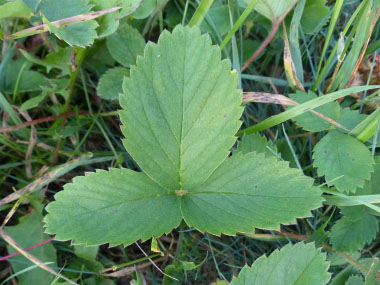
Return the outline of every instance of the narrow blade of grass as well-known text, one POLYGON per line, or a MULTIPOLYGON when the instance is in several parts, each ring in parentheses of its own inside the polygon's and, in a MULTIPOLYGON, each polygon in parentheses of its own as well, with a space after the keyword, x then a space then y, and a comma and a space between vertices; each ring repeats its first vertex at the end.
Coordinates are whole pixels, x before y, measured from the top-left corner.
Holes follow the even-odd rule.
POLYGON ((309 101, 277 115, 271 117, 255 125, 242 130, 237 133, 237 136, 241 136, 244 134, 250 134, 258 132, 269 128, 279 124, 287 120, 291 119, 308 111, 316 108, 350 94, 376 88, 380 88, 380 84, 375 86, 362 86, 356 87, 340 90, 335 92, 309 101))
POLYGON ((215 0, 202 0, 194 14, 191 19, 189 23, 190 28, 191 27, 194 26, 198 26, 201 24, 210 8, 214 1, 215 0))

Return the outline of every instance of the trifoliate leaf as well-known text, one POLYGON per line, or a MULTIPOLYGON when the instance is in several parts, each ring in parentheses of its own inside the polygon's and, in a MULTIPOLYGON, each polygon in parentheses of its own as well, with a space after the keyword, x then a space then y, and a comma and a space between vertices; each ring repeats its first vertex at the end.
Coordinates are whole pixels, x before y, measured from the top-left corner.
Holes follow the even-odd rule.
POLYGON ((316 249, 312 243, 307 244, 299 243, 294 245, 288 244, 279 251, 275 250, 269 257, 263 256, 256 260, 251 267, 245 266, 241 271, 238 278, 233 278, 231 285, 268 285, 272 284, 281 285, 305 285, 303 284, 314 285, 327 284, 330 278, 330 273, 327 272, 329 266, 326 260, 326 256, 320 249, 316 249))
MULTIPOLYGON (((19 224, 15 226, 6 227, 6 230, 12 238, 24 248, 27 248, 38 244, 49 239, 50 237, 44 233, 42 217, 37 211, 31 214, 20 218, 19 224)), ((19 284, 51 284, 56 276, 38 267, 17 276, 19 284)), ((31 254, 43 262, 49 263, 48 266, 53 268, 57 263, 57 258, 55 248, 51 243, 47 243, 30 251, 31 254)), ((13 269, 16 274, 22 270, 27 269, 34 264, 22 255, 17 256, 9 259, 13 269)), ((18 251, 10 246, 6 246, 10 255, 18 251)))
POLYGON ((363 187, 365 180, 369 180, 374 169, 373 167, 374 161, 369 150, 360 142, 352 136, 335 131, 331 131, 318 143, 314 149, 314 164, 318 171, 318 176, 325 176, 328 185, 335 185, 338 191, 343 192, 355 192, 358 187, 363 187))
POLYGON ((302 176, 299 170, 289 169, 287 163, 252 152, 244 155, 240 152, 227 159, 230 149, 236 140, 235 135, 241 124, 239 120, 243 110, 241 106, 242 93, 237 87, 237 75, 227 60, 221 60, 220 48, 212 45, 209 35, 201 35, 198 28, 178 26, 172 33, 162 32, 157 45, 149 42, 142 57, 138 57, 136 66, 131 67, 130 77, 124 80, 124 94, 120 95, 122 130, 126 138, 123 144, 145 174, 123 169, 112 169, 108 171, 101 171, 77 178, 56 195, 56 201, 47 206, 47 232, 56 234, 58 240, 73 239, 75 243, 99 244, 108 242, 112 245, 123 243, 129 244, 139 239, 145 240, 169 232, 184 219, 191 227, 214 234, 234 234, 238 231, 252 231, 254 227, 279 229, 279 223, 295 222, 295 218, 309 216, 311 210, 321 205, 320 191, 312 186, 312 179, 302 176))
POLYGON ((178 226, 182 218, 178 199, 171 191, 164 189, 145 175, 128 169, 110 169, 109 171, 99 170, 95 173, 91 173, 86 176, 74 178, 73 183, 65 185, 64 190, 55 195, 55 202, 48 205, 47 210, 50 214, 45 217, 48 233, 56 233, 56 239, 61 240, 73 239, 76 244, 86 243, 88 245, 97 245, 110 242, 110 245, 129 244, 139 239, 146 240, 153 236, 158 237, 178 226))
POLYGON ((104 73, 100 79, 97 87, 97 91, 98 95, 104 99, 111 100, 118 99, 120 94, 123 92, 122 87, 124 77, 129 76, 129 70, 125 68, 121 67, 116 67, 111 69, 109 69, 105 74, 104 73))
POLYGON ((39 6, 40 11, 43 13, 44 22, 49 26, 50 31, 54 33, 57 37, 71 45, 83 47, 87 46, 93 43, 95 38, 97 37, 96 28, 98 27, 98 23, 94 20, 87 21, 85 22, 64 27, 57 27, 50 24, 50 22, 83 14, 86 14, 90 12, 92 7, 87 0, 42 0, 39 6))
POLYGON ((241 151, 243 154, 255 151, 255 152, 260 153, 264 153, 266 156, 271 157, 269 156, 274 156, 277 151, 277 147, 273 144, 273 142, 269 140, 269 141, 263 136, 257 133, 250 135, 244 135, 241 140, 238 144, 236 149, 235 152, 237 152, 241 151))
MULTIPOLYGON (((304 129, 308 131, 317 132, 325 130, 331 128, 332 124, 326 120, 310 112, 306 112, 303 114, 295 117, 296 123, 304 129)), ((325 116, 333 120, 337 120, 340 115, 340 105, 336 102, 331 102, 315 109, 315 111, 320 113, 325 116)), ((307 93, 302 92, 298 92, 295 94, 290 94, 289 97, 295 101, 301 104, 316 98, 319 97, 315 93, 311 92, 307 93)))
POLYGON ((265 157, 263 153, 258 155, 253 152, 244 155, 239 151, 228 159, 201 185, 182 197, 181 204, 182 213, 187 224, 193 226, 202 232, 206 231, 216 235, 225 234, 234 234, 238 232, 252 232, 253 227, 269 229, 280 229, 280 224, 296 223, 295 217, 306 217, 311 215, 310 210, 320 207, 321 200, 318 191, 312 186, 313 180, 302 175, 298 169, 289 169, 288 163, 279 161, 274 157, 265 157))
POLYGON ((137 30, 132 27, 128 25, 123 25, 118 29, 116 33, 107 38, 107 46, 110 53, 115 60, 121 64, 127 67, 135 64, 137 56, 143 54, 145 45, 145 40, 137 30))
POLYGON ((344 207, 351 211, 351 214, 347 215, 347 212, 342 218, 338 220, 332 228, 330 233, 331 243, 336 250, 341 251, 350 252, 354 252, 363 248, 366 243, 370 243, 377 233, 379 229, 377 218, 372 215, 368 213, 367 209, 363 206, 364 207, 354 207, 355 213, 350 208, 352 207, 344 207))

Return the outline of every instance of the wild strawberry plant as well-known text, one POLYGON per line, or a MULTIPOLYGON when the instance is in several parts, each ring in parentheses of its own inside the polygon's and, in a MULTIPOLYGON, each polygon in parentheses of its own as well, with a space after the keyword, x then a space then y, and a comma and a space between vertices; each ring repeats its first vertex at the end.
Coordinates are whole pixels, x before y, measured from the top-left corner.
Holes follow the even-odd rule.
MULTIPOLYGON (((204 272, 210 282, 244 284, 376 284, 380 267, 375 239, 379 230, 380 161, 377 150, 380 125, 377 90, 380 80, 376 36, 379 1, 330 1, 288 0, 216 1, 202 0, 199 4, 193 1, 106 0, 0 0, 0 37, 6 41, 2 46, 0 69, 0 104, 3 126, 0 133, 1 173, 6 169, 5 185, 21 189, 0 200, 1 211, 12 207, 0 229, 0 235, 6 243, 9 254, 0 260, 9 260, 20 284, 51 284, 55 275, 69 283, 84 282, 103 284, 126 271, 110 272, 108 256, 100 261, 96 259, 113 251, 101 245, 119 246, 124 262, 134 248, 142 252, 138 242, 151 240, 151 258, 165 265, 165 274, 158 273, 163 284, 179 284, 187 279, 187 272, 204 272), (43 189, 76 167, 96 163, 98 170, 76 173, 47 206, 43 189), (28 247, 37 248, 27 259, 14 260, 13 254, 28 247), (121 137, 116 135, 118 122, 110 118, 111 128, 100 118, 113 116, 120 121, 121 137), (67 266, 72 271, 78 269, 77 274, 54 272, 54 266, 67 266), (114 156, 104 156, 103 136, 114 156), (57 246, 42 246, 54 238, 57 246), (206 245, 208 253, 199 254, 199 248, 206 245), (220 266, 228 268, 227 278, 222 274, 220 266), (58 164, 66 162, 44 173, 46 167, 58 164), (94 152, 95 157, 73 155, 94 152), (252 247, 244 243, 266 241, 252 247), (21 196, 23 203, 10 204, 21 196), (289 105, 283 111, 274 105, 289 105), (270 103, 269 108, 254 103, 270 103), (258 133, 263 130, 270 140, 258 133), (232 259, 237 253, 240 262, 232 259), (14 22, 11 17, 22 17, 14 22), (113 160, 111 164, 98 164, 113 160)), ((136 271, 137 283, 144 278, 137 266, 127 272, 136 271)), ((142 260, 133 255, 134 263, 142 260)))
POLYGON ((130 75, 124 82, 124 93, 120 95, 122 130, 125 136, 124 146, 141 168, 142 172, 125 169, 98 170, 83 177, 78 177, 62 191, 55 196, 56 201, 47 206, 48 214, 45 219, 48 233, 55 234, 57 239, 63 240, 72 239, 76 243, 85 243, 89 245, 108 243, 112 246, 122 243, 128 245, 140 239, 145 240, 168 233, 178 226, 183 221, 200 231, 217 235, 251 231, 256 227, 268 229, 279 229, 280 225, 295 222, 296 218, 309 216, 311 211, 321 205, 321 192, 312 185, 314 181, 277 159, 252 152, 245 154, 237 152, 229 158, 229 151, 236 140, 235 134, 241 126, 240 118, 243 110, 241 106, 242 94, 237 88, 237 75, 227 60, 221 60, 220 49, 212 45, 209 37, 201 34, 197 28, 177 26, 172 33, 163 31, 157 44, 147 43, 143 57, 138 57, 136 66, 131 68, 130 75))

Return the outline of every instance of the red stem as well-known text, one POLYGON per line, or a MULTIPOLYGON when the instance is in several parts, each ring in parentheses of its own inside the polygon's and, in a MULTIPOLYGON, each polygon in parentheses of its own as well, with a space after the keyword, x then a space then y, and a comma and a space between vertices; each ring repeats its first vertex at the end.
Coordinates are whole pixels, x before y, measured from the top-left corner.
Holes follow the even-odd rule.
POLYGON ((289 7, 283 15, 279 18, 274 20, 272 29, 269 35, 268 36, 256 51, 247 62, 243 65, 242 70, 243 71, 247 68, 252 61, 259 55, 270 42, 273 38, 277 31, 281 23, 296 4, 299 1, 295 1, 292 6, 289 7))
MULTIPOLYGON (((33 249, 37 248, 46 244, 56 239, 54 238, 56 237, 53 237, 49 239, 38 244, 25 249, 27 251, 29 251, 33 249)), ((7 256, 2 257, 0 258, 0 262, 19 255, 21 254, 20 252, 16 252, 16 253, 11 254, 7 256)))

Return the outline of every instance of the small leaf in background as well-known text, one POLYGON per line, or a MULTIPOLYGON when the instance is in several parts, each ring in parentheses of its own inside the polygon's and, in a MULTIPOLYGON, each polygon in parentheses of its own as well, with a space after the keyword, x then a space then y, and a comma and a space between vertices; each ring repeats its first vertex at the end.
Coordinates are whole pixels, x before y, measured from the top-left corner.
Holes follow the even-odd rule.
MULTIPOLYGON (((261 14, 270 20, 273 21, 279 18, 291 7, 298 1, 296 0, 284 0, 280 1, 276 0, 260 0, 256 5, 254 8, 257 12, 261 14)), ((248 0, 243 1, 248 2, 248 0)))
POLYGON ((237 147, 234 152, 239 152, 240 150, 243 154, 255 151, 255 152, 259 153, 263 153, 268 157, 275 156, 275 153, 277 153, 277 148, 273 143, 271 140, 268 140, 263 136, 257 133, 250 135, 245 135, 243 136, 241 141, 239 141, 237 147))
POLYGON ((71 69, 71 61, 73 50, 70 46, 65 48, 59 48, 55 53, 51 53, 47 55, 44 59, 40 59, 31 55, 31 54, 21 49, 19 50, 27 60, 38 65, 45 67, 48 74, 54 68, 61 70, 61 75, 63 76, 69 74, 71 69))
POLYGON ((166 0, 143 0, 137 10, 133 13, 133 17, 137 19, 143 19, 148 17, 153 11, 161 6, 165 1, 166 0))
MULTIPOLYGON (((326 6, 327 0, 306 0, 304 11, 301 18, 301 25, 304 33, 308 34, 312 34, 313 33, 316 26, 320 25, 322 21, 330 11, 330 8, 326 6)), ((325 21, 329 20, 328 19, 327 17, 325 21)))
MULTIPOLYGON (((352 110, 349 108, 345 108, 341 110, 341 114, 338 120, 336 121, 348 129, 351 130, 353 129, 358 125, 365 119, 366 119, 367 115, 362 114, 358 111, 360 110, 352 110)), ((341 128, 340 131, 342 131, 341 128)))
MULTIPOLYGON (((118 18, 120 18, 119 12, 114 12, 105 15, 98 19, 99 26, 97 29, 97 33, 99 38, 103 38, 108 36, 115 32, 119 26, 119 22, 118 18)), ((106 10, 107 9, 119 6, 119 0, 91 0, 91 3, 94 4, 93 10, 96 11, 106 10)))
POLYGON ((0 78, 0 90, 6 93, 13 93, 16 87, 19 93, 27 92, 32 91, 41 90, 41 86, 45 86, 47 82, 45 77, 40 73, 36 71, 30 70, 30 64, 26 63, 24 58, 20 58, 17 60, 8 62, 5 66, 3 70, 2 75, 0 78))
MULTIPOLYGON (((6 230, 13 239, 24 248, 27 248, 38 244, 50 238, 48 235, 44 234, 44 230, 43 226, 42 217, 37 211, 21 218, 19 222, 16 226, 12 226, 6 227, 6 230)), ((26 272, 17 276, 20 285, 43 284, 50 284, 55 278, 55 276, 48 272, 40 268, 36 268, 26 272)), ((50 242, 29 251, 34 256, 43 262, 52 262, 51 267, 57 266, 57 260, 56 251, 54 247, 50 242)), ((35 264, 21 255, 9 259, 8 260, 11 264, 14 271, 18 272, 35 264)), ((13 247, 7 246, 9 254, 15 253, 16 251, 13 247)))
POLYGON ((49 27, 50 31, 54 33, 57 37, 71 45, 84 47, 92 44, 97 36, 96 29, 98 27, 98 23, 94 20, 87 21, 85 22, 64 27, 56 27, 50 24, 51 22, 91 12, 91 6, 87 0, 43 0, 39 6, 40 11, 42 12, 46 23, 49 27))
POLYGON ((176 259, 173 264, 171 264, 165 267, 165 273, 168 275, 164 276, 164 280, 163 284, 168 285, 174 284, 178 284, 178 281, 174 280, 168 276, 177 278, 180 282, 184 279, 186 279, 187 274, 187 270, 188 271, 194 270, 202 266, 207 259, 207 255, 204 260, 198 264, 196 264, 193 262, 189 262, 183 261, 176 259))
POLYGON ((365 284, 362 277, 358 275, 352 275, 354 276, 350 276, 348 280, 343 284, 345 285, 363 285, 365 284))
POLYGON ((99 26, 97 29, 98 37, 101 38, 107 37, 115 32, 119 26, 119 19, 127 16, 133 13, 138 9, 142 2, 142 0, 91 0, 90 3, 94 5, 93 10, 96 11, 105 10, 111 8, 117 7, 121 7, 122 9, 118 11, 107 14, 98 19, 99 26))
MULTIPOLYGON (((143 1, 144 0, 117 0, 117 6, 121 6, 122 8, 119 15, 120 18, 133 14, 141 5, 143 1)), ((102 0, 105 1, 110 1, 108 0, 102 0)))
POLYGON ((24 4, 22 0, 17 0, 12 2, 8 2, 2 5, 0 5, 0 19, 2 19, 10 17, 30 17, 32 13, 28 6, 24 4))
POLYGON ((313 157, 314 161, 314 165, 317 169, 319 176, 325 176, 326 183, 330 186, 334 185, 339 192, 356 192, 358 187, 363 187, 366 180, 369 180, 374 169, 373 165, 374 161, 370 152, 365 145, 364 145, 355 138, 349 135, 341 133, 337 131, 330 131, 323 139, 318 142, 314 149, 314 153, 313 157))
MULTIPOLYGON (((329 129, 334 125, 316 115, 310 112, 306 112, 303 114, 295 117, 296 123, 304 129, 308 131, 317 132, 329 129)), ((340 117, 340 105, 335 101, 323 105, 320 107, 313 109, 317 112, 335 121, 340 117)), ((297 92, 293 94, 289 94, 290 98, 300 104, 307 102, 318 97, 314 92, 310 91, 308 93, 302 92, 297 91, 297 92)), ((291 106, 289 106, 289 109, 294 108, 291 106)))
POLYGON ((99 271, 105 268, 103 266, 98 260, 97 262, 96 258, 99 250, 99 246, 88 247, 84 245, 75 245, 74 248, 75 255, 80 258, 80 260, 76 260, 77 263, 80 263, 78 267, 79 270, 83 265, 89 270, 92 271, 99 271))
MULTIPOLYGON (((379 215, 371 209, 364 206, 352 206, 350 207, 340 207, 344 216, 332 227, 330 236, 333 247, 337 250, 342 251, 353 252, 362 249, 366 243, 371 242, 379 230, 379 227, 377 219, 374 215, 379 215)), ((355 195, 373 195, 380 194, 380 164, 376 164, 374 167, 374 171, 371 176, 371 179, 366 181, 364 187, 358 189, 355 195)))
POLYGON ((43 101, 46 96, 45 94, 41 94, 41 95, 36 96, 29 99, 22 103, 21 108, 21 112, 28 110, 37 106, 43 101))
POLYGON ((124 77, 128 77, 129 75, 129 70, 125 68, 121 67, 114 67, 116 68, 109 69, 106 73, 102 75, 99 81, 97 88, 97 92, 100 97, 107 100, 111 100, 118 99, 120 94, 123 92, 122 87, 124 77))
MULTIPOLYGON (((230 20, 229 9, 228 5, 219 5, 221 6, 212 5, 208 13, 208 18, 209 16, 211 20, 214 25, 214 28, 207 22, 209 21, 202 21, 202 22, 199 27, 200 28, 202 32, 207 32, 212 35, 215 34, 215 27, 222 37, 223 36, 228 33, 231 27, 230 24, 230 20)), ((252 50, 250 50, 250 55, 252 55, 252 50)))
POLYGON ((354 252, 363 248, 365 244, 371 242, 373 238, 375 238, 379 229, 377 218, 370 214, 368 212, 367 208, 363 206, 358 206, 354 207, 342 207, 342 211, 344 215, 343 218, 339 219, 331 229, 330 236, 330 240, 333 248, 339 251, 350 252, 354 252))
POLYGON ((39 5, 41 4, 42 0, 21 0, 34 12, 38 11, 39 5))
POLYGON ((97 36, 96 31, 97 26, 98 28, 98 24, 95 20, 88 21, 78 24, 61 28, 58 28, 50 23, 47 18, 43 15, 43 21, 49 28, 50 32, 54 33, 59 39, 64 41, 71 46, 85 47, 92 44, 97 36))
POLYGON ((107 46, 110 53, 115 60, 126 67, 129 67, 136 64, 136 59, 138 55, 142 55, 144 51, 145 45, 145 40, 138 31, 134 28, 124 23, 114 34, 107 38, 107 46))
POLYGON ((88 0, 67 0, 63 1, 59 0, 41 0, 40 2, 39 9, 45 16, 50 22, 59 20, 70 17, 88 13, 91 12, 91 6, 88 0))
POLYGON ((316 249, 313 243, 305 244, 301 242, 294 245, 288 244, 280 250, 275 250, 269 257, 263 256, 256 260, 251 267, 245 266, 241 271, 238 277, 234 277, 230 285, 255 285, 270 284, 283 285, 294 284, 305 285, 303 284, 313 285, 327 284, 330 279, 330 274, 327 270, 329 265, 326 261, 326 254, 322 253, 320 249, 316 249))
MULTIPOLYGON (((343 256, 337 253, 333 253, 329 255, 327 260, 330 264, 330 266, 339 266, 344 265, 349 263, 349 261, 343 256)), ((352 253, 347 253, 348 256, 356 260, 360 258, 361 255, 359 251, 352 253)))

